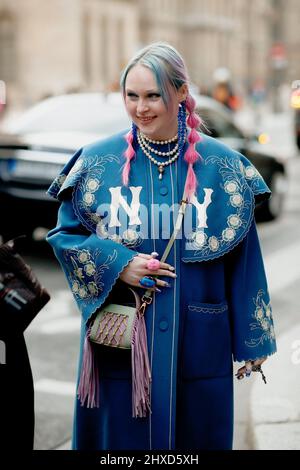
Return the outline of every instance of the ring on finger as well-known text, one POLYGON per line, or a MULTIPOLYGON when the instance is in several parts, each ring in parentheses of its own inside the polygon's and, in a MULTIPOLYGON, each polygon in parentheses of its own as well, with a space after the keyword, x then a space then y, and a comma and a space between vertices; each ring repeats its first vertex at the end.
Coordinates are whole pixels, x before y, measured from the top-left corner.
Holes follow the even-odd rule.
POLYGON ((139 282, 142 287, 149 288, 154 288, 152 287, 156 286, 157 282, 155 278, 151 276, 145 276, 139 280, 139 282))
POLYGON ((152 258, 147 261, 147 269, 151 271, 157 271, 159 269, 160 265, 160 261, 154 258, 152 258))

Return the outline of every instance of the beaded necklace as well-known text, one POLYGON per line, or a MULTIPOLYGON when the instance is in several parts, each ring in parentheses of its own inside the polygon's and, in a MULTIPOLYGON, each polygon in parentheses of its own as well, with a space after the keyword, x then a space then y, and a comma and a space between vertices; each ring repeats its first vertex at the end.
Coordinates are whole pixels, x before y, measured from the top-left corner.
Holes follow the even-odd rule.
POLYGON ((163 141, 158 141, 152 140, 147 137, 139 131, 137 133, 137 137, 140 147, 143 152, 151 162, 158 166, 159 179, 162 180, 164 171, 166 166, 170 165, 172 163, 178 158, 179 154, 178 135, 175 136, 171 139, 163 141), (176 143, 173 149, 166 152, 164 152, 157 150, 150 145, 150 143, 160 145, 164 145, 169 144, 177 142, 176 143), (167 160, 163 161, 159 161, 150 154, 151 151, 153 154, 165 157, 172 157, 167 160))

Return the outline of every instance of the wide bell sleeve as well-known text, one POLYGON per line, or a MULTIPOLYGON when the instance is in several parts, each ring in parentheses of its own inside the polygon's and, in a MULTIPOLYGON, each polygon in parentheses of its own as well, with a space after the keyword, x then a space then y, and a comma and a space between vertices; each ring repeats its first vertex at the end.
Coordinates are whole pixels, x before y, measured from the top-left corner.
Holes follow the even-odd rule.
POLYGON ((276 344, 270 299, 260 245, 254 219, 248 233, 241 243, 230 253, 227 255, 226 274, 229 307, 232 330, 232 336, 233 356, 234 360, 239 361, 255 360, 264 356, 268 356, 276 352, 276 344))
POLYGON ((56 256, 60 263, 69 284, 72 292, 85 321, 87 321, 96 310, 100 308, 107 298, 117 281, 121 273, 129 263, 138 253, 110 239, 102 239, 95 233, 89 232, 80 222, 75 214, 71 198, 65 198, 62 202, 58 212, 58 219, 57 226, 48 233, 47 240, 53 249, 56 256))

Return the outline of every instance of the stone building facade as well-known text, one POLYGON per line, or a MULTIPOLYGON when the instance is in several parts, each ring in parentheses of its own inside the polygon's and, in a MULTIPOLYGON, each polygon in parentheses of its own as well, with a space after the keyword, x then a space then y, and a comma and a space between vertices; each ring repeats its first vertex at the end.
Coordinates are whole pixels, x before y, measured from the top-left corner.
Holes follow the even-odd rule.
POLYGON ((226 67, 231 71, 233 82, 245 92, 250 88, 254 81, 259 78, 267 84, 269 75, 269 53, 271 46, 271 36, 272 0, 228 0, 154 0, 150 2, 146 0, 139 0, 141 15, 141 34, 142 42, 146 43, 160 38, 174 43, 183 54, 186 60, 191 76, 192 81, 201 87, 207 89, 211 88, 214 70, 219 67, 226 67))
POLYGON ((136 49, 138 42, 138 10, 135 1, 107 0, 0 0, 0 80, 6 81, 8 104, 27 106, 46 96, 77 90, 101 90, 115 88, 118 81, 120 70, 136 49))
POLYGON ((130 57, 138 48, 152 41, 163 40, 170 42, 181 51, 185 58, 190 72, 191 80, 203 90, 210 90, 214 70, 218 67, 226 67, 230 70, 233 83, 241 93, 247 93, 258 80, 268 86, 274 78, 281 81, 290 81, 300 78, 299 41, 298 27, 300 16, 300 0, 102 0, 0 0, 0 77, 7 85, 9 103, 13 105, 27 106, 46 96, 76 90, 113 90, 117 88, 120 71, 130 57), (285 58, 281 63, 272 57, 272 45, 277 41, 284 44, 285 58))

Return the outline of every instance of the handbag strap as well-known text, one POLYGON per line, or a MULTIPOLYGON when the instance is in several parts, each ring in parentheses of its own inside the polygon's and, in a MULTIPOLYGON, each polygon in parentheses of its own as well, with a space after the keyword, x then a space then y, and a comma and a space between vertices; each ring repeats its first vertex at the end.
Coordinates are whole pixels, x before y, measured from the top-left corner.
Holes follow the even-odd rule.
POLYGON ((177 218, 173 232, 171 237, 163 254, 161 258, 161 262, 165 262, 170 251, 174 243, 181 228, 182 223, 187 203, 186 197, 186 193, 184 191, 183 197, 181 201, 179 210, 177 218))
POLYGON ((133 293, 135 300, 136 305, 136 309, 139 310, 141 305, 140 297, 139 296, 134 290, 135 289, 133 289, 129 287, 129 290, 133 293))
MULTIPOLYGON (((184 190, 183 196, 181 201, 179 210, 177 218, 172 235, 162 256, 160 260, 161 262, 165 262, 170 251, 174 243, 181 228, 182 223, 186 208, 187 203, 188 203, 186 195, 186 191, 184 190)), ((151 304, 152 300, 153 291, 149 288, 145 293, 142 298, 142 304, 139 311, 143 314, 147 305, 151 304)))

